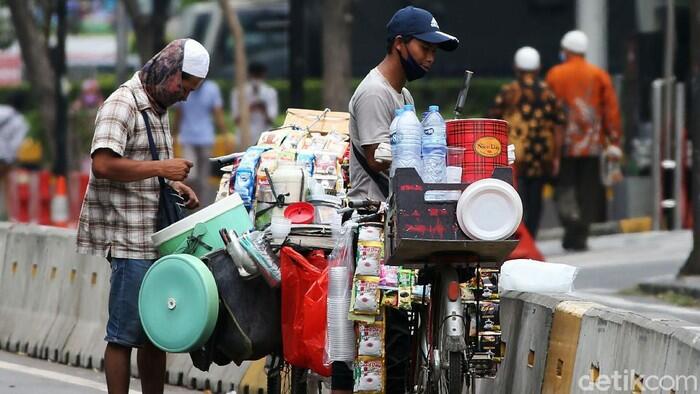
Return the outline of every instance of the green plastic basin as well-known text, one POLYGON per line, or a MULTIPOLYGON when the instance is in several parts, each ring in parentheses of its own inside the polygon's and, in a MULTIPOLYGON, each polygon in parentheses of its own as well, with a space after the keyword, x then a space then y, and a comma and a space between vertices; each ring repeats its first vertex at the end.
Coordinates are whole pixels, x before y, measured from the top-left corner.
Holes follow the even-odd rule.
POLYGON ((198 257, 182 254, 174 254, 159 259, 148 270, 141 285, 138 302, 140 319, 145 332, 153 344, 164 351, 172 353, 184 353, 200 348, 208 339, 215 328, 219 306, 217 287, 213 276, 206 265, 198 257))

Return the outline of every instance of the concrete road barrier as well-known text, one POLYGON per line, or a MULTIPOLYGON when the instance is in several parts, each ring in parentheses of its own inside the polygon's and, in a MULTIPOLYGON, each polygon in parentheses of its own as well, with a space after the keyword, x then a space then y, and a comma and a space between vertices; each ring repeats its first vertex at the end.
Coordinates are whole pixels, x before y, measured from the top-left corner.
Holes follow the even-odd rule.
MULTIPOLYGON (((700 393, 700 329, 678 320, 650 319, 637 314, 575 299, 569 296, 507 292, 501 298, 501 328, 505 354, 495 379, 482 380, 479 385, 479 393, 590 393, 615 392, 603 383, 617 375, 628 382, 622 391, 700 393), (649 383, 664 384, 660 390, 648 389, 649 383)), ((104 258, 77 255, 74 251, 75 235, 71 230, 0 223, 0 348, 85 367, 102 368, 109 285, 110 267, 104 258)), ((214 366, 207 372, 196 370, 187 354, 167 355, 167 383, 217 391, 256 391, 265 387, 262 362, 214 366)), ((137 374, 134 352, 132 373, 137 374)))
POLYGON ((577 384, 581 378, 600 376, 600 371, 614 371, 617 356, 615 343, 624 342, 622 328, 627 313, 614 310, 598 305, 587 310, 582 317, 576 352, 576 357, 572 379, 571 393, 589 393, 577 384))
POLYGON ((0 307, 0 344, 7 350, 17 352, 27 352, 26 334, 31 328, 31 324, 37 319, 31 308, 33 300, 41 298, 41 288, 37 287, 34 280, 39 273, 39 263, 42 257, 43 235, 46 228, 23 225, 16 225, 10 230, 7 239, 2 275, 0 279, 0 297, 2 301, 0 307))
POLYGON ((62 354, 62 362, 89 368, 100 368, 102 364, 105 345, 104 339, 106 327, 110 269, 106 259, 90 256, 73 255, 81 262, 79 266, 80 270, 71 268, 69 280, 73 281, 78 292, 77 321, 66 341, 62 354))
MULTIPOLYGON (((671 337, 666 363, 663 373, 659 375, 663 377, 667 376, 672 378, 675 393, 690 393, 694 387, 699 388, 696 392, 700 392, 700 330, 698 327, 685 327, 681 324, 677 324, 677 328, 671 337)), ((664 378, 666 384, 669 378, 664 378)))
POLYGON ((576 356, 581 329, 582 315, 597 304, 577 301, 563 301, 556 306, 549 341, 543 386, 541 392, 546 394, 567 392, 572 384, 576 356))
POLYGON ((517 296, 524 301, 520 317, 520 322, 516 348, 514 352, 507 353, 506 357, 514 355, 513 367, 513 388, 520 392, 527 393, 540 393, 542 386, 549 343, 549 335, 551 330, 554 311, 560 300, 546 295, 523 293, 517 296))
POLYGON ((26 349, 27 353, 34 357, 48 358, 49 352, 45 343, 54 323, 58 317, 58 312, 61 304, 72 305, 77 304, 77 294, 73 291, 61 294, 62 283, 68 281, 69 271, 61 267, 66 267, 72 253, 64 247, 70 238, 65 230, 49 227, 43 227, 38 247, 38 259, 32 262, 30 283, 31 288, 27 295, 27 305, 31 312, 31 318, 27 323, 28 327, 21 335, 22 348, 26 349))

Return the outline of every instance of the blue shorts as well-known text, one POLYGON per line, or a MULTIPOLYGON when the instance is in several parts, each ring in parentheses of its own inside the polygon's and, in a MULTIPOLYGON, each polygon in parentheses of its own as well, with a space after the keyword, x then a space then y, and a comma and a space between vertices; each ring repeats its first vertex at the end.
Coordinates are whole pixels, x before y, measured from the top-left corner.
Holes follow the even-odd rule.
POLYGON ((147 343, 147 337, 142 327, 138 311, 138 297, 141 284, 148 269, 154 261, 153 260, 110 258, 111 269, 109 303, 109 316, 107 324, 105 341, 128 347, 141 347, 147 343))

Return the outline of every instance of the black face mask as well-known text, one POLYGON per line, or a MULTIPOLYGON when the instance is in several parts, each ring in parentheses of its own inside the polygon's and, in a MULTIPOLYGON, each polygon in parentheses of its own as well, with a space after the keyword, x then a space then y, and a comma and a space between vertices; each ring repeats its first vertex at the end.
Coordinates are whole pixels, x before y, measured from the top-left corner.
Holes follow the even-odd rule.
POLYGON ((422 78, 426 73, 425 69, 419 65, 407 50, 407 59, 404 59, 399 51, 399 56, 400 60, 408 81, 411 81, 422 78))

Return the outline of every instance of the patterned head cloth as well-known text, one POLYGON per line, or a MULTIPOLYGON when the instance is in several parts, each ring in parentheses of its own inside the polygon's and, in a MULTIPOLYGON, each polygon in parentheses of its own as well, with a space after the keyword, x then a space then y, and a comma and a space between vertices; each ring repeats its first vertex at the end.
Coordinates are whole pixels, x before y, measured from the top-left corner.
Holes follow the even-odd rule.
POLYGON ((179 101, 185 98, 182 85, 182 72, 184 53, 184 47, 187 39, 178 39, 171 42, 164 48, 150 59, 142 68, 140 72, 140 79, 157 112, 162 113, 166 112, 167 108, 179 101))

